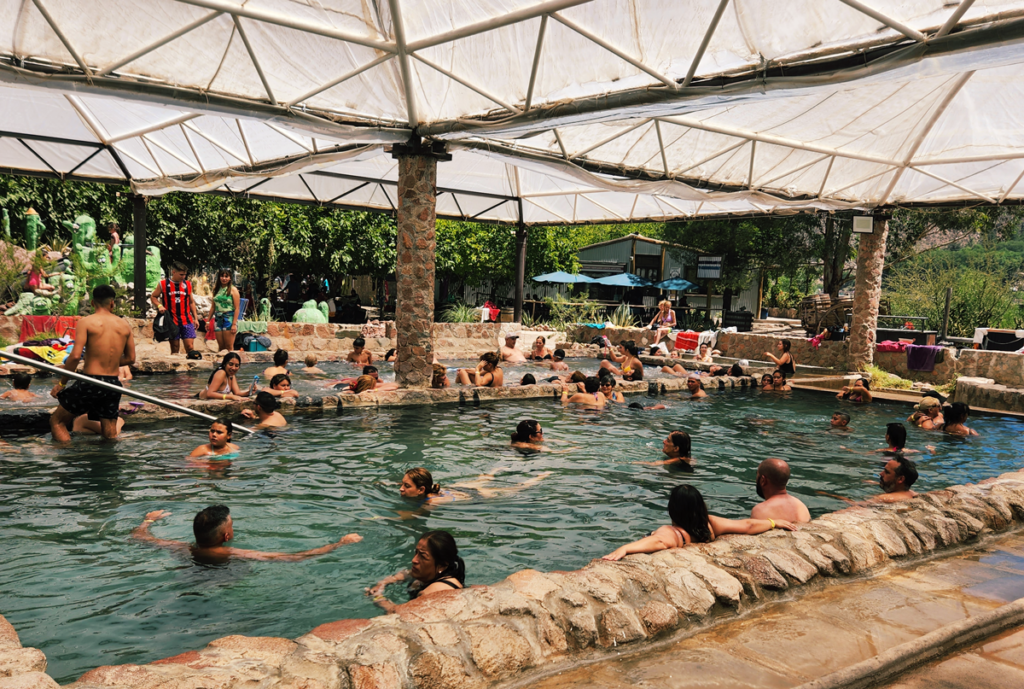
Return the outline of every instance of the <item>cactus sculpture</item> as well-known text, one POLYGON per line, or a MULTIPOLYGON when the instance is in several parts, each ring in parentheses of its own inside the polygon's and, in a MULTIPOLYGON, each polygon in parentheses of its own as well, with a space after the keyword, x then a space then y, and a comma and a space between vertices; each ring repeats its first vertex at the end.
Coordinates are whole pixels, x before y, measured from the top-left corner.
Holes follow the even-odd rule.
POLYGON ((42 222, 37 211, 30 207, 25 213, 25 226, 24 230, 25 248, 30 251, 36 250, 39 238, 45 231, 45 227, 42 222))
POLYGON ((271 301, 267 298, 261 298, 259 304, 258 321, 269 322, 271 319, 271 301))
POLYGON ((328 323, 327 317, 328 309, 326 303, 321 303, 319 309, 315 300, 309 300, 303 304, 302 308, 295 312, 292 322, 315 323, 328 323))
POLYGON ((35 296, 32 301, 31 307, 32 311, 32 315, 51 315, 52 304, 49 298, 41 296, 35 296))
POLYGON ((5 315, 9 316, 18 315, 31 315, 32 311, 32 304, 35 297, 34 293, 30 292, 22 292, 16 304, 5 312, 5 315))

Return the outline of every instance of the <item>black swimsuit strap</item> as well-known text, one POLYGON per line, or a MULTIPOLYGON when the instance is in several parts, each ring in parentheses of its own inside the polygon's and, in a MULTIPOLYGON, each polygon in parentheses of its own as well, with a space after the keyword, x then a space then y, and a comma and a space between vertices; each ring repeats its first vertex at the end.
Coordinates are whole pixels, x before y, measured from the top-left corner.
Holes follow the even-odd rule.
POLYGON ((441 583, 449 586, 454 589, 458 589, 463 587, 459 583, 455 578, 450 576, 446 576, 435 580, 430 583, 430 585, 437 583, 441 583))

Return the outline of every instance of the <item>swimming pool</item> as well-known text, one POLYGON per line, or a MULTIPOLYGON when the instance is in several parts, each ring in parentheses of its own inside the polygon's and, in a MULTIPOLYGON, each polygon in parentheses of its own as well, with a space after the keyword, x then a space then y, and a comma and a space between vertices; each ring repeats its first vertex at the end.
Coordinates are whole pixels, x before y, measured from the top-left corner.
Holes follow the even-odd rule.
MULTIPOLYGON (((291 429, 272 437, 235 438, 243 451, 230 467, 215 473, 191 466, 182 456, 205 440, 205 425, 190 420, 129 428, 117 444, 78 438, 70 448, 56 448, 41 438, 9 439, 0 464, 0 610, 17 629, 24 644, 45 651, 52 676, 65 683, 95 665, 150 661, 199 647, 229 633, 294 637, 325 621, 380 615, 362 589, 407 565, 418 533, 445 528, 456 535, 472 584, 492 583, 521 568, 574 569, 665 522, 666 493, 684 480, 700 487, 715 514, 742 518, 756 501, 753 484, 757 462, 772 455, 788 459, 793 469, 791 490, 805 500, 815 516, 845 506, 817 490, 863 498, 874 493, 879 459, 862 453, 882 446, 885 422, 903 420, 910 410, 899 405, 843 406, 853 415, 852 432, 828 431, 828 417, 840 403, 822 394, 797 392, 785 396, 735 389, 694 404, 669 394, 667 410, 642 412, 615 407, 599 412, 568 408, 541 400, 468 407, 445 406, 347 410, 341 415, 293 416, 291 429), (223 566, 198 566, 172 553, 140 545, 127 537, 148 510, 167 509, 174 514, 152 528, 158 537, 190 540, 194 512, 216 502, 231 506, 238 548, 296 551, 323 545, 355 530, 364 541, 300 563, 233 562, 223 566), (546 470, 553 473, 538 485, 508 497, 453 503, 413 519, 398 519, 398 511, 410 509, 396 493, 404 469, 424 465, 443 486, 504 466, 495 487, 515 485, 546 470), (631 463, 659 458, 662 437, 676 428, 692 433, 698 468, 690 475, 631 463), (524 455, 509 448, 509 434, 521 418, 540 419, 552 447, 565 452, 524 455)), ((965 441, 911 429, 909 446, 936 445, 936 453, 920 461, 920 491, 984 478, 1020 467, 1019 420, 980 416, 969 423, 983 436, 965 441)), ((388 589, 391 600, 403 601, 401 586, 388 589)))

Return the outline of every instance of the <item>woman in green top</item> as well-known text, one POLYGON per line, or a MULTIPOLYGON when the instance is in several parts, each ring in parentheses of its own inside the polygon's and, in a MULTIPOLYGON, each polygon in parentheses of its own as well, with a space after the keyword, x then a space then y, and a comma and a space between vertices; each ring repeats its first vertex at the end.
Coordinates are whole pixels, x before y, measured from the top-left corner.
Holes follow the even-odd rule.
POLYGON ((207 318, 210 327, 214 329, 219 351, 232 349, 235 337, 239 315, 240 296, 238 290, 233 284, 232 270, 220 270, 217 277, 217 286, 207 318))

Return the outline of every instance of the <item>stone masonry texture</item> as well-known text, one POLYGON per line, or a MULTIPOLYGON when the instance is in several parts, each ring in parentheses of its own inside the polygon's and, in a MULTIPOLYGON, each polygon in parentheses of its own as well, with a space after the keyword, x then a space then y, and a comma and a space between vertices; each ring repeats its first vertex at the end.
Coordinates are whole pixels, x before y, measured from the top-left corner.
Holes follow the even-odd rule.
POLYGON ((400 155, 398 159, 399 174, 397 218, 397 289, 396 318, 397 340, 396 382, 407 387, 428 387, 431 381, 433 354, 431 331, 434 303, 436 192, 437 161, 434 157, 418 155, 400 155))
POLYGON ((887 221, 875 219, 873 226, 873 233, 860 235, 857 257, 853 314, 849 338, 849 370, 859 371, 873 362, 874 349, 888 227, 887 221))
MULTIPOLYGON (((70 686, 74 689, 157 688, 163 689, 285 687, 292 689, 398 689, 483 688, 553 664, 616 654, 625 644, 634 649, 677 632, 697 631, 720 619, 745 614, 782 596, 793 598, 827 580, 875 574, 893 564, 904 566, 940 551, 974 543, 987 535, 1024 527, 1024 472, 1014 472, 973 484, 929 492, 903 503, 850 508, 821 516, 794 532, 772 531, 759 536, 725 536, 711 543, 632 556, 618 562, 595 560, 578 571, 521 570, 498 583, 439 594, 400 605, 393 615, 325 623, 296 639, 232 636, 213 641, 204 647, 145 665, 104 666, 88 672, 70 686)), ((5 636, 0 622, 0 650, 5 636)))

